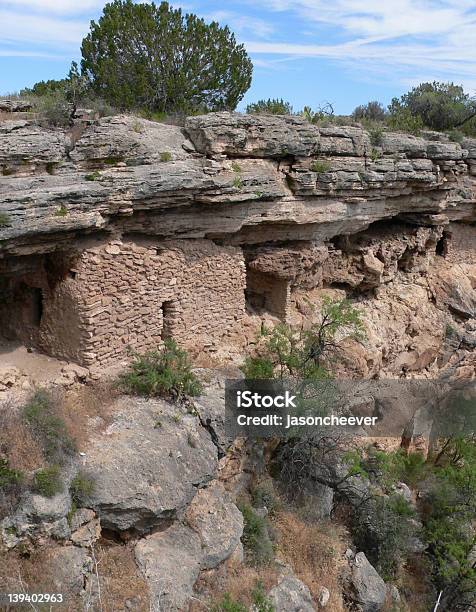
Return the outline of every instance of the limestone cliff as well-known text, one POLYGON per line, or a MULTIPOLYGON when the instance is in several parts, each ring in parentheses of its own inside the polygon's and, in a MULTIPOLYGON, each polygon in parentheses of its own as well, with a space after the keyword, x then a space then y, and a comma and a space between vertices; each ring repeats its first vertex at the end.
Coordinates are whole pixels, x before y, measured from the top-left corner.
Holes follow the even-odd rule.
POLYGON ((318 127, 298 117, 215 114, 188 118, 183 128, 128 116, 109 117, 67 130, 42 128, 25 119, 0 123, 0 164, 4 170, 0 183, 0 279, 5 297, 0 308, 7 333, 46 352, 90 366, 115 362, 129 346, 143 350, 171 335, 191 346, 217 353, 224 344, 241 344, 255 332, 250 316, 264 314, 293 321, 308 316, 304 302, 325 287, 344 292, 358 300, 369 315, 369 341, 364 351, 356 346, 351 352, 356 375, 415 372, 448 363, 449 353, 473 347, 475 307, 476 139, 464 139, 461 144, 450 142, 446 135, 427 131, 420 137, 399 133, 370 133, 360 127, 318 127))

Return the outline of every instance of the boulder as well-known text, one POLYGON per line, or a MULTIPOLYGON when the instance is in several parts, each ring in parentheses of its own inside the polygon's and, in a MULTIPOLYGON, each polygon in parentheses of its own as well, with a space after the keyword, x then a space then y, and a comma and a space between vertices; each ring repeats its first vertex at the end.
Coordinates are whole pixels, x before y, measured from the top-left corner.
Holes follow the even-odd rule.
POLYGON ((73 546, 57 547, 51 549, 46 552, 45 567, 48 577, 52 580, 56 593, 82 595, 86 578, 93 569, 93 562, 91 558, 84 549, 73 546))
POLYGON ((351 600, 360 605, 364 612, 378 612, 383 609, 384 604, 387 594, 387 587, 384 581, 375 569, 370 563, 363 552, 359 552, 350 561, 350 572, 347 593, 351 600))
POLYGON ((321 587, 319 591, 318 602, 319 608, 325 608, 329 602, 330 598, 330 594, 329 590, 325 587, 321 587))
POLYGON ((119 400, 114 410, 114 420, 103 435, 92 439, 85 451, 82 468, 95 482, 94 491, 83 500, 83 505, 95 510, 103 527, 120 531, 133 528, 138 531, 147 531, 164 520, 173 518, 184 511, 195 495, 197 487, 202 486, 212 479, 217 467, 217 450, 207 430, 203 428, 196 416, 185 414, 177 418, 177 409, 172 405, 159 400, 148 400, 127 397, 119 400))
POLYGON ((84 131, 79 139, 74 143, 74 147, 70 153, 70 158, 77 163, 99 164, 103 163, 113 165, 126 161, 130 165, 151 164, 155 162, 166 163, 185 158, 189 156, 185 149, 193 150, 193 146, 186 138, 180 127, 152 121, 129 115, 120 115, 109 117, 104 117, 84 131))
POLYGON ((199 535, 190 528, 179 523, 176 523, 164 531, 156 533, 139 541, 135 548, 135 556, 138 567, 150 586, 152 609, 166 610, 170 612, 180 612, 187 609, 186 605, 193 591, 193 586, 197 579, 201 568, 202 549, 199 535))
POLYGON ((281 578, 276 586, 269 590, 268 597, 277 612, 313 612, 315 609, 309 589, 305 584, 293 575, 289 574, 281 578))
POLYGON ((243 115, 236 113, 223 112, 186 118, 185 130, 195 147, 200 153, 209 154, 228 154, 233 156, 250 157, 284 157, 288 155, 307 156, 319 151, 319 129, 302 118, 295 116, 243 115))
POLYGON ((29 111, 33 107, 31 103, 25 100, 5 99, 0 99, 0 111, 7 112, 25 112, 29 111))
POLYGON ((203 489, 199 490, 187 510, 185 516, 187 524, 200 536, 203 552, 201 563, 201 569, 207 569, 214 568, 221 562, 229 557, 239 546, 243 530, 243 516, 231 499, 221 483, 214 480, 210 485, 203 489))
POLYGON ((178 522, 164 530, 144 538, 136 544, 135 553, 138 566, 150 586, 153 602, 158 603, 167 610, 183 610, 192 594, 194 585, 201 571, 213 569, 233 555, 237 560, 242 560, 242 548, 240 540, 243 530, 243 517, 220 482, 214 481, 207 487, 199 490, 185 513, 184 523, 178 522))
POLYGON ((70 537, 72 541, 75 545, 88 548, 94 544, 98 540, 101 535, 101 528, 100 524, 99 519, 94 519, 83 525, 73 532, 70 537))

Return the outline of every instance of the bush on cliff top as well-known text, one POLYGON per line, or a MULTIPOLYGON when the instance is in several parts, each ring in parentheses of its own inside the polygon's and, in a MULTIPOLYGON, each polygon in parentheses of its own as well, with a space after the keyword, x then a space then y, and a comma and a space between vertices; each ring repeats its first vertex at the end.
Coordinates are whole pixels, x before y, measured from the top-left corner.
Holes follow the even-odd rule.
POLYGON ((120 376, 119 382, 123 389, 130 393, 148 397, 161 396, 176 399, 184 395, 196 396, 201 393, 201 384, 191 369, 191 364, 187 352, 179 348, 173 340, 166 340, 163 348, 140 355, 135 355, 128 371, 120 376))
POLYGON ((246 113, 251 114, 266 114, 287 115, 291 115, 293 111, 292 105, 288 102, 282 99, 269 99, 265 100, 259 100, 255 103, 248 104, 246 108, 246 113))

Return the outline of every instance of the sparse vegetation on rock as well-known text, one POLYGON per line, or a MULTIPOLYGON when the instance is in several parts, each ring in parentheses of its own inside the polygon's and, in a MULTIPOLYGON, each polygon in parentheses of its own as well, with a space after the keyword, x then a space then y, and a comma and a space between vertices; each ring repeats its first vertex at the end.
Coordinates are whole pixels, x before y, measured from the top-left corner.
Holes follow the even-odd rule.
POLYGON ((186 351, 178 347, 173 340, 166 340, 162 349, 135 356, 128 371, 120 376, 120 384, 129 392, 150 397, 157 396, 163 396, 171 398, 178 398, 184 395, 197 396, 201 391, 201 384, 193 372, 189 358, 186 351))

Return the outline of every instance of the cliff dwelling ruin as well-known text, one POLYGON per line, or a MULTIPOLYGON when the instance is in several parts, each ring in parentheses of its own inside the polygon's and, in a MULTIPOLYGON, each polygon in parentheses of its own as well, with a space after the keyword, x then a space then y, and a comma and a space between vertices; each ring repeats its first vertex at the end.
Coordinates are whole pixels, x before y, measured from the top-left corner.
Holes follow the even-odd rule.
POLYGON ((210 352, 239 335, 249 317, 271 317, 280 321, 294 320, 297 306, 318 288, 335 288, 365 301, 365 296, 392 284, 401 272, 428 279, 435 297, 463 321, 472 320, 476 301, 471 288, 474 260, 474 177, 476 170, 476 141, 452 142, 442 135, 426 138, 385 132, 375 156, 368 132, 358 127, 317 127, 298 117, 270 117, 221 113, 187 119, 185 129, 125 116, 105 118, 83 127, 72 148, 67 130, 46 130, 28 121, 5 121, 0 146, 0 163, 9 168, 0 185, 5 219, 0 228, 0 335, 50 355, 91 368, 108 366, 126 358, 130 351, 141 352, 156 348, 170 337, 189 350, 210 352), (450 288, 450 262, 460 260, 463 252, 467 262, 468 295, 450 288), (435 257, 441 260, 438 268, 446 277, 432 279, 435 257), (326 166, 314 162, 324 159, 326 166))

